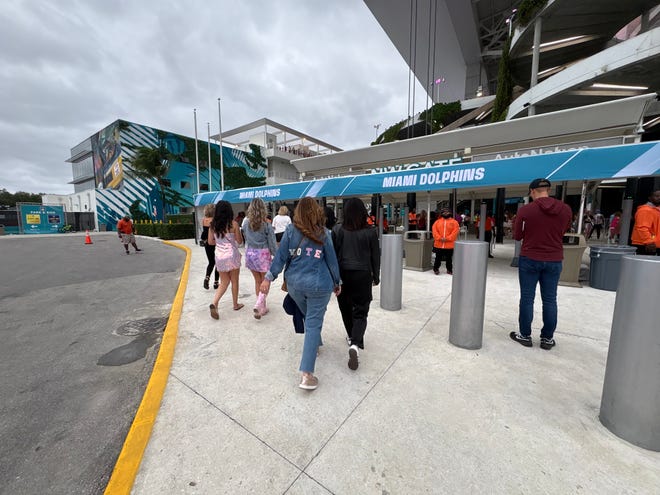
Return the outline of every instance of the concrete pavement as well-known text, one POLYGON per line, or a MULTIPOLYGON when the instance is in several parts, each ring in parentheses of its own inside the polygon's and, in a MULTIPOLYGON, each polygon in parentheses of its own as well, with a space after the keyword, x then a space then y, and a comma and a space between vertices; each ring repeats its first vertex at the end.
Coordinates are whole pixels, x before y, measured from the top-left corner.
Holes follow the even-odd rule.
POLYGON ((273 284, 269 298, 270 313, 258 321, 253 318, 254 284, 249 270, 241 269, 240 300, 246 308, 233 312, 229 292, 219 303, 220 321, 212 320, 207 309, 213 293, 202 288, 205 254, 191 239, 183 241, 193 252, 174 359, 161 407, 132 491, 136 494, 189 493, 194 494, 247 493, 272 494, 529 493, 658 493, 660 489, 660 454, 636 447, 611 434, 598 419, 615 293, 589 288, 559 287, 559 321, 555 349, 546 352, 538 347, 540 300, 538 295, 533 349, 527 349, 510 340, 507 333, 517 329, 518 286, 516 269, 509 266, 514 245, 498 245, 488 268, 483 348, 474 352, 448 344, 451 280, 449 275, 404 270, 402 311, 381 310, 376 287, 358 371, 348 370, 345 334, 334 296, 330 301, 323 331, 324 344, 315 369, 320 385, 313 393, 298 389, 302 336, 294 334, 291 318, 281 310, 280 278, 273 284))
POLYGON ((172 295, 180 279, 184 253, 157 240, 139 237, 142 254, 126 256, 116 233, 91 233, 93 245, 84 245, 85 233, 54 235, 13 235, 0 237, 0 414, 0 495, 22 495, 97 494, 103 492, 152 371, 152 366, 172 303, 172 295))

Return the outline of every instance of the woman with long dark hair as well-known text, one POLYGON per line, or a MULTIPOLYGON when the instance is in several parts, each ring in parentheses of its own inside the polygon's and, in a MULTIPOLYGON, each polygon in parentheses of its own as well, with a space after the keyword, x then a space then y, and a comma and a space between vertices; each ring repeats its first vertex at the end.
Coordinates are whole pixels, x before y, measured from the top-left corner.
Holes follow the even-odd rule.
POLYGON ((255 292, 257 299, 253 312, 255 318, 259 319, 268 312, 266 305, 266 295, 260 291, 260 286, 271 263, 271 256, 275 254, 277 248, 275 234, 271 225, 266 219, 267 213, 264 201, 258 197, 251 201, 242 225, 242 231, 244 236, 246 248, 245 252, 246 266, 251 272, 255 281, 255 292))
POLYGON ((336 251, 343 285, 343 289, 337 300, 347 335, 349 347, 348 367, 352 370, 358 369, 359 349, 364 349, 364 335, 366 330, 368 313, 372 299, 372 287, 379 285, 380 261, 380 254, 377 231, 375 227, 369 225, 367 221, 368 215, 364 204, 359 198, 350 198, 344 202, 343 215, 343 222, 335 226, 332 232, 333 243, 336 251))
POLYGON ((204 289, 209 289, 210 274, 214 272, 214 283, 213 288, 217 290, 219 283, 219 272, 215 268, 215 246, 209 243, 209 229, 215 213, 215 204, 207 204, 204 209, 204 217, 202 221, 203 230, 200 238, 203 243, 208 262, 205 276, 203 284, 204 289))
POLYGON ((233 211, 230 203, 226 201, 219 201, 216 205, 213 219, 209 228, 208 242, 215 247, 215 260, 216 268, 220 275, 220 284, 214 295, 213 302, 209 307, 212 318, 219 319, 219 314, 217 308, 219 301, 226 291, 231 282, 232 288, 233 310, 240 310, 244 305, 238 303, 238 287, 241 256, 238 246, 243 240, 238 223, 233 220, 233 211))
POLYGON ((314 376, 315 362, 319 346, 322 344, 321 333, 324 317, 330 297, 333 292, 338 296, 341 292, 341 280, 335 252, 329 232, 324 228, 325 216, 322 209, 313 198, 304 197, 295 208, 293 223, 286 228, 277 252, 261 286, 261 292, 268 294, 271 282, 286 268, 285 279, 289 293, 305 317, 305 334, 300 369, 302 375, 299 387, 309 391, 318 387, 318 379, 314 376))

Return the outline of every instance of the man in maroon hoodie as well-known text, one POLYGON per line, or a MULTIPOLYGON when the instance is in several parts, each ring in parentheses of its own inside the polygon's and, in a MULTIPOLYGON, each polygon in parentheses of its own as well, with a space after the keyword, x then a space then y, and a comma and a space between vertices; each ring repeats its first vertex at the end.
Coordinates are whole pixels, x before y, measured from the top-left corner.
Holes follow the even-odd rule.
POLYGON ((520 298, 519 307, 519 332, 510 332, 510 338, 527 347, 532 347, 531 326, 533 318, 535 292, 537 283, 540 285, 542 303, 543 325, 541 332, 540 345, 542 349, 549 350, 556 344, 553 338, 557 323, 557 287, 562 269, 563 251, 563 235, 570 228, 572 213, 568 205, 549 196, 551 184, 548 179, 540 178, 532 181, 529 186, 530 196, 533 202, 520 208, 514 224, 514 240, 523 240, 518 264, 519 270, 520 298))

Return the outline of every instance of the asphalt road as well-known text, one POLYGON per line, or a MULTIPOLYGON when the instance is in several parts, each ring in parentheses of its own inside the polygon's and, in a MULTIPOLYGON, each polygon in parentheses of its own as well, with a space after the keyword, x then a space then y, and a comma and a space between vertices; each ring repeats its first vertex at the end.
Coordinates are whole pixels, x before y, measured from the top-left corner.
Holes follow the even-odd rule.
POLYGON ((84 234, 66 234, 47 236, 0 236, 0 494, 95 494, 103 492, 148 381, 185 260, 184 251, 155 240, 138 237, 137 242, 144 252, 125 255, 115 233, 92 233, 93 245, 84 245, 84 234))

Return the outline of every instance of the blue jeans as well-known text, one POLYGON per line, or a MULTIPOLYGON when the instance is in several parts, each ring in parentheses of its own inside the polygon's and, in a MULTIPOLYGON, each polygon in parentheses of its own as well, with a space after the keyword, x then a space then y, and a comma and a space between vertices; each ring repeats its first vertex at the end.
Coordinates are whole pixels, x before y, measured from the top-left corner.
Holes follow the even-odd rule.
POLYGON ((562 262, 536 261, 520 255, 519 260, 519 276, 520 292, 519 315, 519 333, 523 336, 527 337, 531 335, 531 326, 533 318, 534 304, 537 282, 540 286, 542 305, 543 327, 541 331, 541 338, 551 339, 557 326, 557 287, 562 269, 562 262))
POLYGON ((321 333, 324 317, 332 292, 324 291, 312 291, 296 290, 296 288, 288 285, 289 293, 294 300, 301 311, 305 316, 305 332, 302 357, 299 370, 305 372, 313 373, 314 371, 318 347, 322 344, 321 333))

